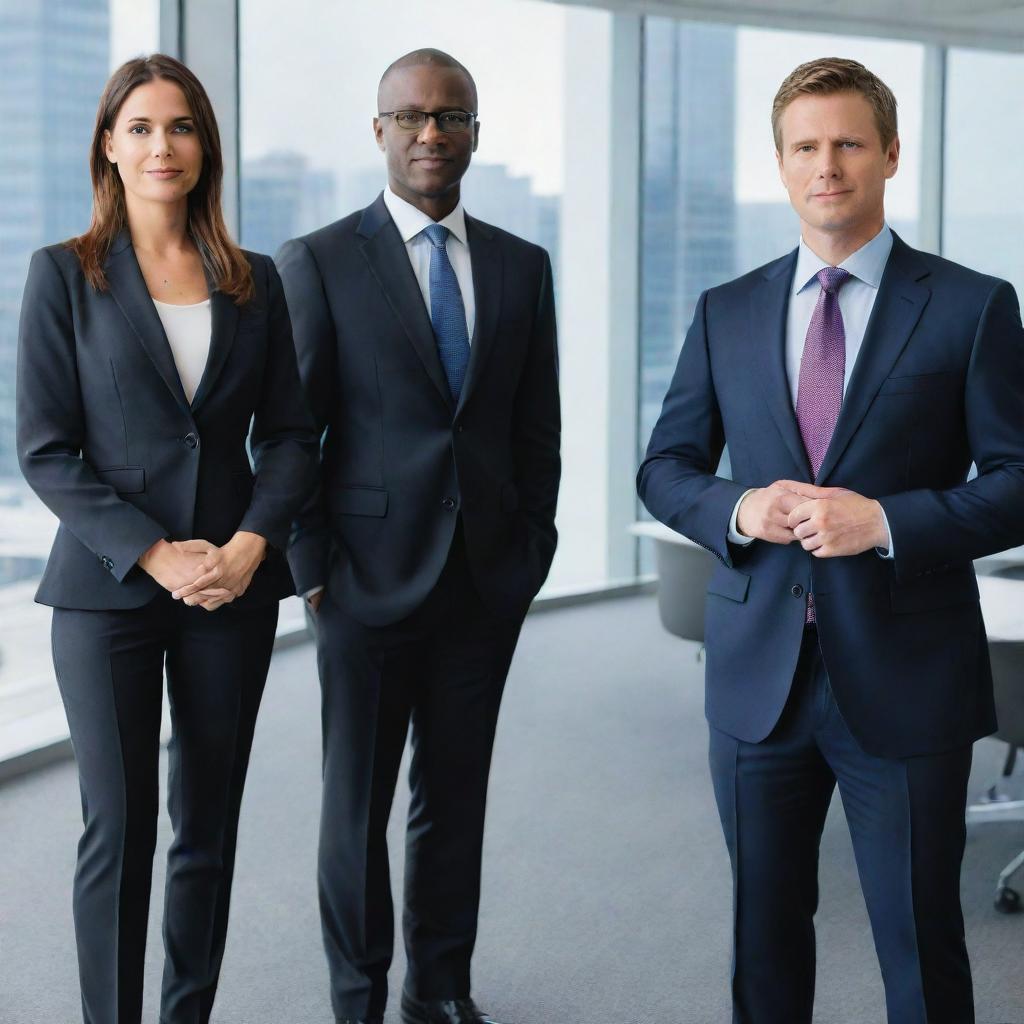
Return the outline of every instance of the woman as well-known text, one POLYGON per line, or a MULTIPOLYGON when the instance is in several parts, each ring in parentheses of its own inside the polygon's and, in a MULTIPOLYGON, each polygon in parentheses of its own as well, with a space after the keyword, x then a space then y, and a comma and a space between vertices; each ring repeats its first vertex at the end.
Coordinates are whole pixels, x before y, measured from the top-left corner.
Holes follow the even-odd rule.
POLYGON ((282 287, 270 258, 241 251, 229 238, 220 212, 222 162, 215 116, 201 84, 184 65, 164 55, 128 61, 113 74, 101 98, 91 151, 94 200, 91 226, 84 236, 37 251, 32 260, 22 306, 17 399, 19 456, 24 475, 61 522, 36 598, 53 607, 52 641, 55 667, 79 768, 84 824, 74 885, 74 908, 84 1015, 87 1024, 133 1024, 141 1018, 144 951, 157 820, 159 740, 164 663, 172 715, 168 803, 175 837, 168 856, 164 928, 166 956, 160 1015, 161 1024, 209 1020, 224 947, 239 809, 256 716, 269 664, 280 598, 292 591, 282 549, 310 479, 318 444, 302 397, 282 287), (245 452, 250 422, 255 476, 245 452))

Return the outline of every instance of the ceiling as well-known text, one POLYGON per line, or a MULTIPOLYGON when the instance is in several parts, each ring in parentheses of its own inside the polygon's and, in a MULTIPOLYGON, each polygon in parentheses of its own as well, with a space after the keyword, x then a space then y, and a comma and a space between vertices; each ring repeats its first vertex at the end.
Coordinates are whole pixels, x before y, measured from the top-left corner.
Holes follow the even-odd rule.
POLYGON ((687 0, 686 0, 567 0, 585 6, 599 6, 624 12, 675 16, 690 19, 784 28, 913 39, 941 44, 971 46, 1024 52, 1024 0, 687 0))

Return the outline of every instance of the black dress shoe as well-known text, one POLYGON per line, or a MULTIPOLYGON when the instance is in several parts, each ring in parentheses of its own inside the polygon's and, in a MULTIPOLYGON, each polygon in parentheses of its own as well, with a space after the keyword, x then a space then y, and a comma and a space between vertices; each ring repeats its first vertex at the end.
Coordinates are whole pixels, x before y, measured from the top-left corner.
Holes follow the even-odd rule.
POLYGON ((374 1017, 372 1018, 339 1018, 336 1020, 336 1024, 383 1024, 383 1018, 379 1017, 374 1017))
POLYGON ((471 999, 424 1001, 417 1000, 403 992, 401 1004, 401 1015, 403 1024, 500 1024, 492 1018, 479 1010, 471 999))

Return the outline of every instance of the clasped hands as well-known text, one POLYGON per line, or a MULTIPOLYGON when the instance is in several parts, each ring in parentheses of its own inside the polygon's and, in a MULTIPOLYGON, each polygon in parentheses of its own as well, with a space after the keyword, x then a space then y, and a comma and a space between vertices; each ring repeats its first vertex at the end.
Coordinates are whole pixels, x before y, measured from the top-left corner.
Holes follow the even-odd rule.
POLYGON ((881 504, 845 488, 816 486, 797 481, 779 480, 767 487, 753 490, 742 499, 737 516, 737 530, 745 536, 785 545, 798 540, 803 549, 820 558, 856 555, 874 548, 889 549, 890 541, 881 504))
POLYGON ((190 606, 199 606, 208 611, 213 611, 245 594, 256 570, 266 555, 266 539, 255 533, 239 531, 222 547, 200 539, 170 542, 159 540, 139 558, 138 564, 175 598, 190 606))

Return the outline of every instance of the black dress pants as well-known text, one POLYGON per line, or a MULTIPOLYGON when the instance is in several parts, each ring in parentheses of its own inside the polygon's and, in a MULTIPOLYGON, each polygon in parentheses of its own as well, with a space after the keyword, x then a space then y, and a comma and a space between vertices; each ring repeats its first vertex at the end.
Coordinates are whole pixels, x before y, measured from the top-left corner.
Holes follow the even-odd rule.
POLYGON ((405 620, 381 628, 363 625, 344 612, 326 592, 316 619, 322 692, 324 779, 319 855, 319 894, 333 1009, 338 1019, 382 1016, 395 935, 386 830, 407 732, 412 726, 411 799, 406 836, 404 932, 408 964, 406 990, 417 999, 461 999, 470 993, 470 961, 476 937, 486 796, 492 747, 503 687, 521 624, 496 619, 483 607, 471 579, 459 531, 445 567, 427 600, 405 620))
POLYGON ((52 632, 54 662, 79 770, 84 824, 74 885, 74 913, 85 1024, 138 1024, 142 1014, 144 955, 157 824, 159 738, 165 661, 173 731, 169 750, 168 807, 175 837, 168 854, 163 929, 166 956, 161 999, 161 1024, 206 1024, 211 1014, 225 942, 239 811, 255 723, 269 665, 278 611, 277 603, 250 610, 190 608, 163 593, 139 609, 110 611, 54 610, 52 632))
POLYGON ((811 1024, 815 982, 815 936, 813 919, 818 903, 818 850, 826 814, 837 783, 842 798, 882 974, 889 1024, 974 1024, 971 975, 959 896, 960 871, 965 841, 964 813, 972 750, 969 746, 934 755, 890 760, 866 754, 850 733, 834 699, 813 628, 806 629, 789 700, 778 725, 762 743, 746 743, 711 728, 710 757, 715 794, 732 863, 734 880, 733 1024, 811 1024))

